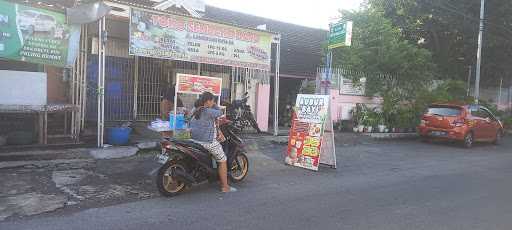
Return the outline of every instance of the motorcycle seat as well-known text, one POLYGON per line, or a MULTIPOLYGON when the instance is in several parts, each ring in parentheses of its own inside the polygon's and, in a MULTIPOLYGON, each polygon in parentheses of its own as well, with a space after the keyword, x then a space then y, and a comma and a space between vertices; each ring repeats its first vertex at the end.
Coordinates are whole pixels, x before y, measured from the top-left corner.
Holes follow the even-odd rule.
POLYGON ((186 147, 191 147, 199 150, 206 153, 209 153, 209 151, 200 144, 194 141, 190 140, 173 140, 173 142, 179 145, 186 147))

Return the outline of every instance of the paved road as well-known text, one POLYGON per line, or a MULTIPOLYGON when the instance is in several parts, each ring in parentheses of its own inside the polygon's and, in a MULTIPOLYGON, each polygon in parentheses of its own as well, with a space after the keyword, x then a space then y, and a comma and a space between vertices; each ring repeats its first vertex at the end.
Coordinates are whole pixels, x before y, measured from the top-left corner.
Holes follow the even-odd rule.
POLYGON ((238 185, 239 192, 225 195, 219 194, 215 185, 206 185, 174 198, 158 198, 71 213, 62 213, 0 223, 1 230, 40 229, 201 229, 387 229, 393 230, 408 229, 486 229, 510 229, 512 225, 512 139, 508 138, 501 146, 481 145, 469 150, 451 144, 425 143, 414 141, 379 141, 338 147, 338 170, 321 168, 320 172, 311 172, 282 165, 279 149, 271 145, 262 147, 260 153, 251 154, 252 169, 250 177, 242 184, 238 185))

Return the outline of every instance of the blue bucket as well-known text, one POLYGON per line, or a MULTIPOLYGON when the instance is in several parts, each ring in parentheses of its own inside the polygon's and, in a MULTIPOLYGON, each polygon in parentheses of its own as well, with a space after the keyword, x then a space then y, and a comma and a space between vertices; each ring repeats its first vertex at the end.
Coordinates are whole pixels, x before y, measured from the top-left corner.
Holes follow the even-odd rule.
POLYGON ((112 145, 124 145, 128 144, 130 135, 132 130, 132 128, 122 128, 119 127, 115 128, 108 128, 107 131, 107 143, 111 144, 112 145))
MULTIPOLYGON (((177 114, 176 119, 176 129, 185 129, 186 127, 185 118, 183 114, 177 114)), ((170 128, 173 128, 174 124, 174 114, 170 114, 169 116, 169 120, 170 128)))

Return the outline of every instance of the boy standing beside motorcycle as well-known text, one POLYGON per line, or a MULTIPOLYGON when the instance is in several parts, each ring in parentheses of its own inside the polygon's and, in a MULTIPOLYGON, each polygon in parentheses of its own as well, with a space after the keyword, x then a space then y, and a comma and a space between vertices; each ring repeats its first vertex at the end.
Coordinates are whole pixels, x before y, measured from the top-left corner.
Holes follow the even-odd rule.
POLYGON ((222 112, 216 105, 215 100, 215 96, 209 92, 203 93, 195 104, 195 109, 192 114, 192 118, 190 122, 190 126, 192 138, 193 139, 209 151, 214 157, 218 164, 218 172, 221 185, 221 192, 235 192, 236 189, 228 185, 227 176, 227 158, 218 139, 224 138, 222 135, 217 129, 215 124, 217 119, 222 116, 222 112))

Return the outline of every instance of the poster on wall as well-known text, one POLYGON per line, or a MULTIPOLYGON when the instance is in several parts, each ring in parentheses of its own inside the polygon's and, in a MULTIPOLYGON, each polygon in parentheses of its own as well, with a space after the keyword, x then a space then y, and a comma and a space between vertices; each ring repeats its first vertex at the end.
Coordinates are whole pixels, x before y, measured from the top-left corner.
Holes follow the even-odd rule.
POLYGON ((329 111, 329 95, 315 95, 299 94, 296 101, 294 117, 292 119, 292 126, 290 132, 288 144, 287 155, 285 161, 287 164, 316 171, 317 171, 320 163, 320 157, 322 153, 322 144, 324 136, 326 121, 329 111))
POLYGON ((79 30, 74 29, 66 24, 66 18, 64 14, 52 11, 27 6, 20 4, 16 4, 0 0, 0 57, 6 59, 59 66, 64 67, 74 60, 69 60, 72 55, 68 55, 70 37, 75 37, 79 30))
POLYGON ((222 91, 222 79, 220 78, 208 77, 195 75, 183 74, 177 74, 177 89, 178 89, 177 93, 192 94, 199 95, 205 92, 209 92, 216 96, 220 96, 222 91))
POLYGON ((339 87, 339 94, 342 95, 365 96, 365 85, 366 79, 364 78, 360 79, 360 81, 358 84, 354 84, 353 80, 349 79, 347 79, 341 78, 341 83, 339 87))
POLYGON ((139 9, 132 8, 130 14, 130 41, 129 54, 139 56, 186 61, 210 64, 266 70, 270 72, 271 52, 271 43, 274 35, 270 33, 257 30, 241 28, 232 26, 189 17, 152 12, 139 9))

